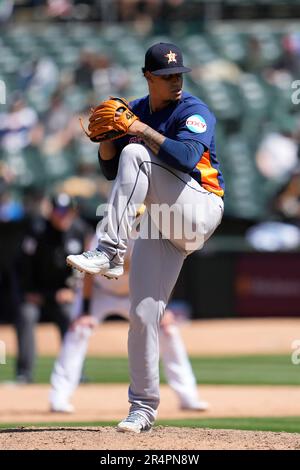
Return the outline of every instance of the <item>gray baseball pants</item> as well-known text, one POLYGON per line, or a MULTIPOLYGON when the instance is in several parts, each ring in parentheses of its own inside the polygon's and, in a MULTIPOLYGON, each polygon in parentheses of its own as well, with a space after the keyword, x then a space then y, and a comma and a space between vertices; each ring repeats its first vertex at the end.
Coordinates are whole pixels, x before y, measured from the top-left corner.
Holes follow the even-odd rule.
POLYGON ((159 324, 183 264, 185 257, 197 249, 201 249, 204 243, 212 234, 221 221, 224 207, 222 199, 216 195, 207 191, 189 175, 166 165, 146 147, 140 144, 129 144, 123 150, 120 157, 118 173, 107 206, 105 216, 98 226, 97 231, 100 249, 106 253, 112 261, 118 264, 122 263, 133 224, 137 208, 144 203, 147 209, 141 223, 140 235, 135 242, 132 256, 130 274, 130 322, 128 340, 128 351, 130 376, 129 397, 131 411, 139 410, 152 424, 155 420, 159 403, 159 324))

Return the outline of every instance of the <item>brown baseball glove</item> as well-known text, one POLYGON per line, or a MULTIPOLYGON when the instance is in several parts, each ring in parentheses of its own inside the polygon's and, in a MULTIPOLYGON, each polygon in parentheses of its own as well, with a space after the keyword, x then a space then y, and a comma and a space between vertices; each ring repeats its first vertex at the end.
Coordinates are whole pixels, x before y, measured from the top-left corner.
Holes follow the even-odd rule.
POLYGON ((94 109, 91 109, 91 114, 89 118, 89 122, 88 131, 85 130, 81 119, 80 118, 81 127, 92 142, 96 142, 111 141, 127 134, 130 126, 134 121, 139 119, 129 108, 128 102, 124 98, 110 97, 111 98, 103 102, 94 109))

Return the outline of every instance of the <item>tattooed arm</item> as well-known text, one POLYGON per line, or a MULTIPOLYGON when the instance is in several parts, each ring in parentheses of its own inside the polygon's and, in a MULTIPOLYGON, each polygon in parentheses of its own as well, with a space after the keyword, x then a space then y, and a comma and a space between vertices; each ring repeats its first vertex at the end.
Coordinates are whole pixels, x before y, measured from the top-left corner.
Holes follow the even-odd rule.
POLYGON ((139 121, 135 121, 130 128, 129 133, 137 136, 141 138, 144 142, 152 151, 156 156, 159 152, 160 148, 162 144, 167 138, 147 125, 139 121))
POLYGON ((153 153, 170 166, 186 173, 190 173, 195 167, 199 161, 205 149, 203 145, 199 142, 191 139, 187 141, 177 141, 164 136, 147 125, 139 121, 135 121, 130 127, 129 134, 136 135, 142 139, 146 146, 150 148, 153 153))

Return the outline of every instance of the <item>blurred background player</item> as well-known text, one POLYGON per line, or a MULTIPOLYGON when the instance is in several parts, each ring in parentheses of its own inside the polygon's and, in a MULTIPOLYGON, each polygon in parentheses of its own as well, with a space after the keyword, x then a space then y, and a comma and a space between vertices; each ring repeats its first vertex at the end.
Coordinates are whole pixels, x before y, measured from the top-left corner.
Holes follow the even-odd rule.
POLYGON ((74 202, 66 193, 59 193, 52 197, 50 211, 47 219, 38 218, 34 219, 23 241, 20 263, 21 275, 22 302, 17 314, 16 323, 17 340, 18 346, 16 370, 16 380, 20 383, 29 383, 33 381, 33 373, 36 350, 34 329, 41 316, 57 324, 62 338, 70 325, 70 315, 74 297, 74 277, 71 269, 66 266, 64 261, 66 253, 70 252, 79 253, 86 244, 88 229, 86 224, 78 217, 74 202))
MULTIPOLYGON (((112 281, 101 276, 94 276, 86 275, 83 282, 83 286, 77 292, 74 304, 74 320, 64 338, 59 356, 55 363, 51 378, 50 407, 52 411, 72 413, 74 409, 70 402, 70 398, 80 381, 82 367, 88 345, 89 338, 95 326, 103 321, 112 314, 117 314, 128 320, 130 306, 129 297, 129 267, 132 242, 125 259, 125 275, 116 281, 112 281)), ((179 330, 175 303, 168 306, 161 322, 160 337, 160 352, 166 378, 172 389, 176 392, 179 402, 179 407, 186 410, 205 411, 210 406, 207 402, 199 399, 196 380, 179 330)), ((181 314, 188 316, 186 309, 181 309, 181 314)), ((93 248, 98 244, 96 239, 92 243, 93 248)))

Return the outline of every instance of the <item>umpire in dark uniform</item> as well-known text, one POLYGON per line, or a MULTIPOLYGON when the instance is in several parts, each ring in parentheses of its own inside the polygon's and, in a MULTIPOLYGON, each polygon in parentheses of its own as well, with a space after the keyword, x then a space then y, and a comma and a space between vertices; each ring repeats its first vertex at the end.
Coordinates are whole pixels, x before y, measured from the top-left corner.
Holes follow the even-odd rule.
POLYGON ((35 338, 34 329, 41 316, 45 320, 55 322, 59 329, 62 338, 70 325, 72 303, 74 299, 74 278, 72 269, 65 265, 65 257, 70 253, 80 253, 86 245, 90 230, 87 224, 78 217, 74 202, 67 193, 59 193, 51 199, 51 209, 47 220, 35 220, 29 232, 25 237, 22 246, 20 269, 23 301, 19 310, 16 321, 18 348, 16 379, 18 383, 29 383, 33 381, 33 371, 35 359, 35 338))

